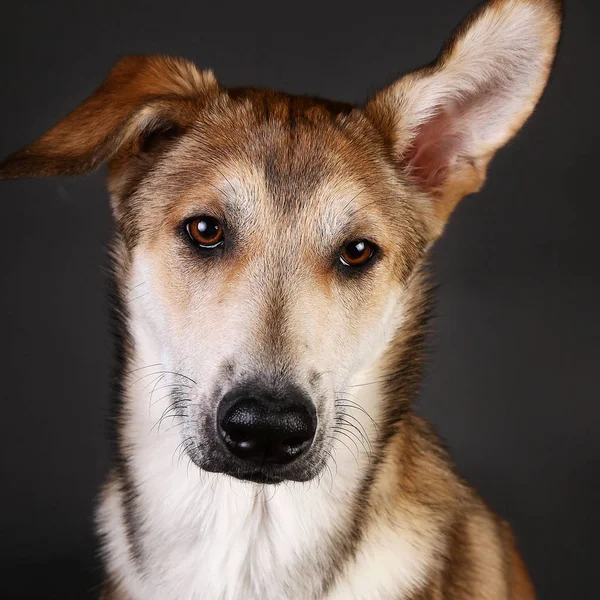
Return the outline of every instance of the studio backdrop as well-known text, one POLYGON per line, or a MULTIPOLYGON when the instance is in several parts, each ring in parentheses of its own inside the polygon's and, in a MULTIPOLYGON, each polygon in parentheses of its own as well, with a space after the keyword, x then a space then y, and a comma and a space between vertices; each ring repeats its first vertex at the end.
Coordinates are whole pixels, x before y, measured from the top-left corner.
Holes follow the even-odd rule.
MULTIPOLYGON (((439 430, 463 472, 493 508, 512 524, 541 599, 597 598, 597 541, 600 536, 600 400, 597 375, 600 365, 600 283, 598 169, 600 164, 598 3, 593 0, 568 0, 564 37, 553 76, 536 112, 516 139, 493 160, 485 190, 461 203, 431 255, 432 279, 438 283, 436 314, 428 340, 428 366, 417 409, 439 430)), ((87 177, 0 182, 1 361, 0 476, 0 598, 94 598, 100 578, 93 527, 94 500, 108 467, 107 426, 112 350, 108 326, 106 250, 113 229, 102 171, 87 177)), ((4 156, 36 138, 92 92, 121 54, 156 53, 187 57, 203 68, 212 68, 223 84, 260 86, 358 103, 401 73, 433 60, 448 33, 473 6, 475 0, 421 0, 356 6, 322 3, 317 7, 295 3, 261 7, 250 3, 56 0, 3 3, 0 19, 0 155, 4 156)))

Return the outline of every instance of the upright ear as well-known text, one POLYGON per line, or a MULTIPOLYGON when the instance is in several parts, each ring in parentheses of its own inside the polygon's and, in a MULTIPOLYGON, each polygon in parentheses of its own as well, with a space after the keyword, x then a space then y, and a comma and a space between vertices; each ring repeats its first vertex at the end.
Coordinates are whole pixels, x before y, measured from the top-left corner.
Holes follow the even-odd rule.
POLYGON ((560 35, 562 18, 562 2, 558 0, 491 0, 483 5, 458 28, 437 59, 431 65, 403 77, 376 95, 365 107, 366 114, 383 133, 398 164, 433 203, 432 236, 439 236, 451 212, 462 197, 478 190, 484 182, 487 166, 494 153, 512 137, 530 116, 544 89, 553 63, 560 35))
POLYGON ((218 88, 211 71, 201 72, 189 61, 156 56, 132 56, 120 59, 98 89, 77 108, 36 141, 5 159, 0 165, 0 179, 87 173, 114 157, 120 150, 137 151, 145 145, 144 140, 150 143, 156 141, 157 132, 172 133, 191 124, 195 110, 202 99, 218 88))

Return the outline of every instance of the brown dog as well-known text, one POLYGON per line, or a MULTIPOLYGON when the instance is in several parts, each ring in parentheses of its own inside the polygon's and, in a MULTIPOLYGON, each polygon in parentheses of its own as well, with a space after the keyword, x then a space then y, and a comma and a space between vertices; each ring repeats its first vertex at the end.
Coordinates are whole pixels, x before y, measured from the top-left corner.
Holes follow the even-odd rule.
POLYGON ((106 162, 117 234, 114 246, 115 320, 121 364, 115 409, 115 463, 103 493, 98 519, 107 572, 105 599, 329 599, 400 600, 534 598, 534 592, 509 530, 457 474, 435 435, 410 409, 421 373, 421 349, 428 309, 422 262, 460 198, 481 188, 490 159, 516 132, 532 112, 548 79, 561 29, 561 4, 556 0, 494 0, 482 6, 459 28, 434 64, 403 77, 361 107, 255 89, 226 88, 185 60, 156 57, 124 57, 92 96, 44 136, 0 164, 0 178, 86 173, 106 162))

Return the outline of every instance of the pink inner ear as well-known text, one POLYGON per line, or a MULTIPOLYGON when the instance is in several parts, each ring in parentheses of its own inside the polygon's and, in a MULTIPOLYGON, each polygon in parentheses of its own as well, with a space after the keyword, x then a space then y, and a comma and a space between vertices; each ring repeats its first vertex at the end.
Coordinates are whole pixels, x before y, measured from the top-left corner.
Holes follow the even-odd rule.
POLYGON ((411 150, 405 158, 406 163, 409 167, 411 176, 427 191, 434 191, 444 183, 465 144, 467 132, 462 133, 456 128, 460 123, 456 108, 451 115, 451 109, 444 108, 420 126, 414 139, 411 150))

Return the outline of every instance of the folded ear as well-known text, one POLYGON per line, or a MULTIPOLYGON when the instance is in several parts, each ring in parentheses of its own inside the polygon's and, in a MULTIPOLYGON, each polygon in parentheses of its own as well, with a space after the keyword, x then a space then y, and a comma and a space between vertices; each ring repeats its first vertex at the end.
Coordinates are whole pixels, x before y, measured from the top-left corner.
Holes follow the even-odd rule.
POLYGON ((197 103, 218 87, 211 71, 201 72, 191 63, 182 59, 172 59, 156 56, 132 56, 120 59, 100 87, 86 100, 39 139, 0 162, 0 179, 86 173, 114 157, 123 147, 134 153, 156 142, 160 134, 171 135, 191 124, 197 103))
POLYGON ((427 193, 433 204, 434 221, 432 235, 439 235, 449 215, 461 198, 479 189, 484 182, 487 166, 494 153, 512 137, 531 114, 545 87, 553 62, 561 30, 562 4, 559 0, 492 0, 482 6, 458 28, 433 64, 403 77, 376 95, 365 107, 366 113, 383 133, 390 145, 393 157, 420 189, 427 193))

